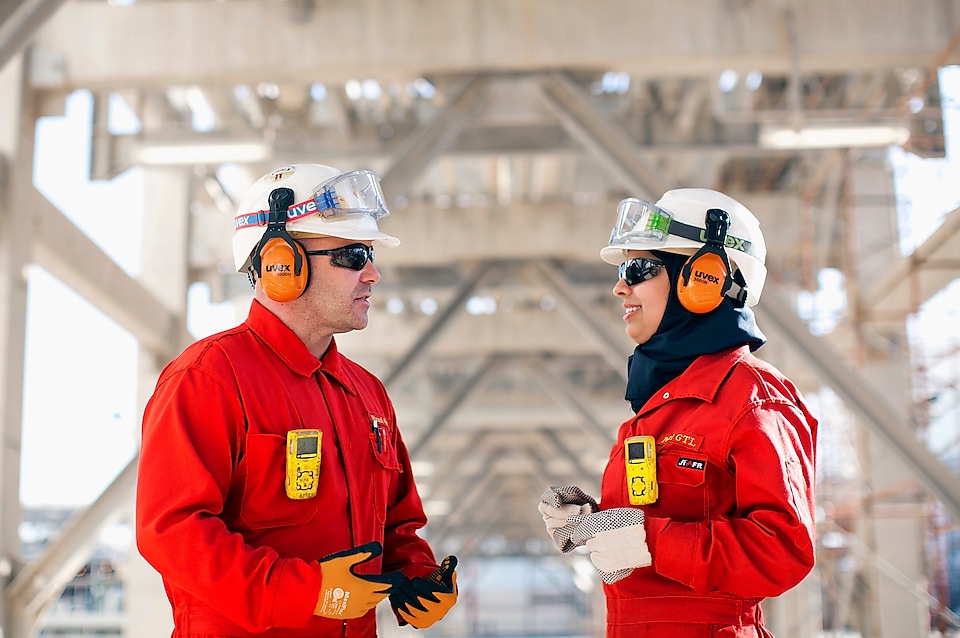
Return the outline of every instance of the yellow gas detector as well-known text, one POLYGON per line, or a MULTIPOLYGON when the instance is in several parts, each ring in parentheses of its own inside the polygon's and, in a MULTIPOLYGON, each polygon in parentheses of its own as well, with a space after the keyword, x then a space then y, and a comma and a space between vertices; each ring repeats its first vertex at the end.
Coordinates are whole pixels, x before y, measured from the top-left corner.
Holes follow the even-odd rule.
POLYGON ((652 436, 642 435, 627 438, 624 443, 627 488, 630 505, 648 505, 656 502, 658 498, 658 486, 656 474, 656 458, 655 441, 652 436))
POLYGON ((319 430, 311 429, 300 429, 287 432, 285 492, 288 497, 295 500, 300 500, 315 497, 318 490, 322 434, 319 430))

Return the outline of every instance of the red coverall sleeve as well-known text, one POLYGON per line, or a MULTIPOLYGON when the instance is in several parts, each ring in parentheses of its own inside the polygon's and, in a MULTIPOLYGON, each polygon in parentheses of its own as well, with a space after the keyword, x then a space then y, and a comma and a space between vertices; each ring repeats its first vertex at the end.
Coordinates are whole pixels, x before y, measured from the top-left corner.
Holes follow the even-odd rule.
POLYGON ((137 493, 136 528, 138 550, 167 582, 201 599, 229 619, 253 633, 273 627, 304 627, 312 616, 320 590, 320 565, 297 559, 281 559, 271 548, 252 548, 238 533, 230 532, 220 518, 236 466, 244 430, 244 419, 237 389, 224 386, 223 382, 195 368, 190 367, 163 376, 144 413, 137 493))
POLYGON ((765 404, 752 409, 735 424, 730 433, 728 462, 736 475, 736 511, 725 517, 690 523, 650 517, 646 523, 648 542, 657 574, 687 585, 699 594, 717 590, 746 598, 776 596, 798 584, 813 569, 815 536, 814 467, 815 434, 795 405, 783 402, 765 404))
POLYGON ((415 486, 414 478, 408 451, 397 429, 394 444, 397 451, 397 459, 401 469, 390 491, 391 503, 387 510, 384 531, 384 549, 383 572, 401 571, 410 578, 426 575, 438 567, 435 557, 428 543, 418 535, 418 530, 428 523, 421 500, 415 486))

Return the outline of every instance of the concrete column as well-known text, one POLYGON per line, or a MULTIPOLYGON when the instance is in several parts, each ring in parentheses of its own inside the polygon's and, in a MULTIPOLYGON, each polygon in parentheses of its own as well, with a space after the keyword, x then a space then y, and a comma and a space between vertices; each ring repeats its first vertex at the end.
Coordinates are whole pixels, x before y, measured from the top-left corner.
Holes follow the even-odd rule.
MULTIPOLYGON (((889 638, 928 635, 929 605, 917 593, 926 591, 925 547, 926 499, 917 480, 889 447, 867 430, 861 451, 864 475, 864 507, 860 540, 864 545, 865 607, 858 616, 864 620, 863 635, 889 638)), ((894 186, 883 153, 872 157, 859 159, 851 167, 847 182, 846 219, 856 227, 848 229, 848 236, 857 238, 855 242, 848 242, 848 289, 851 293, 851 312, 855 313, 859 287, 867 288, 883 274, 898 252, 898 230, 894 186)), ((905 326, 895 326, 878 335, 871 327, 859 332, 859 362, 864 373, 876 387, 886 389, 886 397, 906 414, 912 413, 911 377, 905 326)))
MULTIPOLYGON (((188 283, 189 173, 176 169, 145 169, 144 190, 144 209, 140 282, 172 311, 182 315, 186 314, 186 294, 188 283)), ((125 591, 127 598, 127 624, 124 635, 137 638, 168 638, 173 628, 172 614, 159 575, 134 549, 124 570, 125 591)), ((141 350, 138 389, 141 411, 152 393, 160 371, 167 362, 159 360, 155 355, 141 350)))
MULTIPOLYGON (((27 285, 27 270, 31 257, 31 220, 25 192, 31 185, 34 122, 24 104, 24 65, 22 56, 18 56, 0 70, 0 426, 3 436, 3 444, 0 450, 0 583, 7 585, 10 575, 22 565, 18 529, 21 515, 19 488, 27 285)), ((17 635, 16 611, 9 605, 6 596, 0 596, 0 626, 4 635, 11 638, 17 635)))

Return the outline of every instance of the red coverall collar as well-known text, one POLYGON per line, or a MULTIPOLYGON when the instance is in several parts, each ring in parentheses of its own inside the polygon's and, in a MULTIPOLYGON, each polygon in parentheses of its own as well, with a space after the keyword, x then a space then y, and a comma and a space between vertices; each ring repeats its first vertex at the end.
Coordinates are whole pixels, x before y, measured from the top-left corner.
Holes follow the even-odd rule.
POLYGON ((749 354, 749 347, 745 345, 717 353, 700 356, 679 376, 667 384, 650 399, 638 414, 639 416, 649 412, 670 400, 686 398, 693 398, 712 403, 726 378, 735 365, 749 354))
POLYGON ((311 376, 319 370, 340 383, 349 394, 358 395, 353 381, 345 372, 343 363, 344 359, 338 350, 335 338, 333 338, 325 354, 318 360, 307 348, 296 334, 258 301, 253 299, 245 324, 294 372, 303 376, 311 376))

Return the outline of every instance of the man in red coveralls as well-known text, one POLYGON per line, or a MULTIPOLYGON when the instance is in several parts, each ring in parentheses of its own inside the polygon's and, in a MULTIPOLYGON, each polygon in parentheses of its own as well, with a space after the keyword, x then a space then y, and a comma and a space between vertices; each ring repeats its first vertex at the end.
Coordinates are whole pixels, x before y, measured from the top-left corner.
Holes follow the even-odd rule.
POLYGON ((683 638, 770 636, 763 623, 759 602, 765 597, 780 595, 800 582, 814 566, 815 453, 817 424, 794 385, 773 367, 751 354, 765 342, 750 308, 759 300, 766 274, 764 240, 754 214, 736 200, 713 190, 693 188, 668 191, 655 205, 635 199, 622 200, 609 244, 601 252, 602 259, 619 267, 619 279, 612 292, 622 301, 627 334, 638 344, 629 360, 626 396, 636 414, 621 425, 602 480, 600 504, 576 486, 547 488, 538 505, 548 530, 562 552, 584 544, 605 585, 608 636, 683 638))
POLYGON ((374 246, 396 246, 400 241, 378 230, 377 220, 387 214, 378 178, 372 171, 341 172, 328 166, 305 164, 279 168, 256 181, 238 208, 233 243, 236 268, 249 274, 255 290, 248 317, 240 326, 195 342, 164 369, 144 413, 136 512, 137 545, 144 558, 161 573, 174 616, 174 636, 284 637, 376 636, 375 606, 388 596, 399 623, 425 629, 443 617, 456 601, 456 557, 449 556, 438 565, 428 544, 416 532, 427 523, 392 404, 380 380, 338 352, 334 334, 366 328, 372 287, 380 278, 374 263, 374 246))

